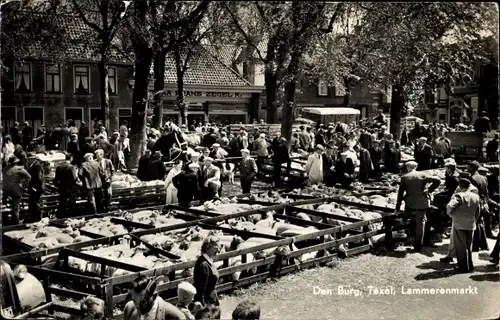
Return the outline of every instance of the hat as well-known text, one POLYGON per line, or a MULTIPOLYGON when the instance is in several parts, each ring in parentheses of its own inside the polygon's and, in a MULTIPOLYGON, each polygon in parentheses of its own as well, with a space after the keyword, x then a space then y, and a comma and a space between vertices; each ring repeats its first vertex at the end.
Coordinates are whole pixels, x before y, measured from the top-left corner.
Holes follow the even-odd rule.
POLYGON ((348 155, 348 153, 347 152, 344 152, 340 153, 340 156, 344 156, 347 157, 348 155))
POLYGON ((197 168, 199 168, 200 167, 198 163, 194 162, 192 164, 191 162, 188 166, 188 168, 192 169, 197 168))
POLYGON ((482 167, 482 166, 478 168, 478 172, 489 172, 489 169, 485 167, 482 167))
POLYGON ((409 168, 416 168, 418 165, 418 163, 414 161, 410 161, 406 162, 406 167, 409 168))
POLYGON ((181 301, 182 300, 187 296, 188 297, 194 297, 194 296, 197 292, 195 287, 190 283, 185 281, 184 281, 180 283, 179 284, 177 288, 178 297, 181 301))
POLYGON ((192 152, 194 153, 191 153, 191 157, 200 157, 200 153, 196 152, 192 152))
POLYGON ((470 183, 471 181, 471 174, 467 172, 460 172, 459 176, 459 180, 465 181, 470 183))
POLYGON ((209 161, 213 162, 215 160, 213 158, 209 157, 205 157, 204 159, 205 161, 209 161))
POLYGON ((331 125, 328 126, 329 129, 333 129, 334 127, 331 125))
POLYGON ((84 159, 91 158, 93 158, 93 154, 91 153, 87 153, 84 155, 84 159))
POLYGON ((218 143, 214 143, 212 146, 212 148, 215 148, 220 147, 220 144, 218 143))
POLYGON ((478 161, 474 160, 472 161, 470 161, 467 165, 471 166, 477 169, 480 167, 480 163, 479 165, 478 161))
POLYGON ((321 125, 318 127, 323 128, 326 126, 324 124, 319 124, 321 125))
POLYGON ((324 151, 325 149, 322 145, 318 144, 319 145, 316 145, 315 149, 318 150, 324 151))
POLYGON ((456 165, 456 164, 455 160, 451 159, 446 159, 444 165, 445 167, 450 166, 451 166, 455 167, 456 165))
POLYGON ((422 141, 426 141, 429 140, 425 137, 421 137, 417 140, 422 141))
POLYGON ((118 131, 114 131, 112 135, 120 135, 120 133, 118 131))
POLYGON ((161 151, 158 150, 154 152, 154 156, 156 156, 161 157, 162 155, 161 151))
POLYGON ((96 155, 101 154, 99 155, 104 155, 104 151, 102 149, 98 149, 94 152, 96 155))
POLYGON ((246 149, 241 149, 240 151, 241 153, 245 153, 250 154, 250 151, 249 150, 245 148, 246 149))

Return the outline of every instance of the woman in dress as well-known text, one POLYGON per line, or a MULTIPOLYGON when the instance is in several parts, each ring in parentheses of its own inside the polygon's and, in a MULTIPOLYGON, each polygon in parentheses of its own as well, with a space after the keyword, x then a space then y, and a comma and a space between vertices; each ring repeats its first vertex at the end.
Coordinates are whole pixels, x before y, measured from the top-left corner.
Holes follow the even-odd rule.
POLYGON ((177 199, 177 195, 178 189, 174 186, 173 182, 173 178, 179 174, 182 170, 183 162, 181 161, 177 161, 167 175, 166 180, 165 178, 166 196, 166 204, 173 204, 178 202, 177 199))
POLYGON ((220 241, 218 237, 211 235, 204 240, 201 249, 201 254, 198 258, 195 264, 193 276, 194 276, 194 283, 197 292, 194 298, 194 302, 200 302, 204 308, 210 305, 214 305, 219 306, 219 300, 215 288, 219 278, 219 274, 217 268, 214 263, 213 258, 220 252, 220 241))

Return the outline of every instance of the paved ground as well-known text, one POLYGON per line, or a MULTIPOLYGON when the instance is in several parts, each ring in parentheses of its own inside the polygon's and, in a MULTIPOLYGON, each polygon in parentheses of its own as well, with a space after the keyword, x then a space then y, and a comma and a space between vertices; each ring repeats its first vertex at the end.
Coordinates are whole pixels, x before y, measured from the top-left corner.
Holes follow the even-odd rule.
POLYGON ((332 267, 313 269, 284 277, 275 282, 255 285, 236 294, 222 299, 223 319, 230 319, 232 311, 239 302, 246 299, 254 300, 262 307, 262 319, 433 319, 497 319, 500 314, 500 292, 498 267, 494 267, 485 260, 490 253, 474 253, 475 272, 471 274, 454 274, 453 265, 446 265, 439 262, 439 258, 443 257, 447 249, 447 239, 437 248, 425 249, 423 253, 406 253, 403 246, 389 256, 378 256, 371 254, 365 254, 357 257, 339 261, 332 267), (403 290, 419 288, 472 288, 473 294, 455 295, 451 294, 423 295, 406 295, 401 291, 404 286, 403 290), (394 288, 394 294, 382 296, 370 295, 369 285, 379 288, 394 288), (338 286, 356 289, 362 292, 360 296, 338 294, 338 286), (332 294, 318 295, 314 293, 315 287, 333 290, 332 294))

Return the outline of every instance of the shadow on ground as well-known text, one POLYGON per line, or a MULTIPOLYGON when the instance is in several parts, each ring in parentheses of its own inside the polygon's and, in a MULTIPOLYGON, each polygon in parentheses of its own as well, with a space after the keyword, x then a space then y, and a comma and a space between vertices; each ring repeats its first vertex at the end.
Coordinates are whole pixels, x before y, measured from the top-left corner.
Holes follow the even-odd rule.
MULTIPOLYGON (((446 278, 451 276, 461 274, 454 271, 454 265, 447 264, 437 261, 433 261, 426 263, 422 264, 416 267, 420 269, 433 269, 434 271, 417 275, 414 279, 418 281, 428 280, 435 279, 446 278)), ((470 278, 476 281, 495 281, 495 275, 498 282, 498 268, 493 265, 483 265, 475 267, 473 273, 482 272, 486 274, 478 275, 472 275, 470 278)))

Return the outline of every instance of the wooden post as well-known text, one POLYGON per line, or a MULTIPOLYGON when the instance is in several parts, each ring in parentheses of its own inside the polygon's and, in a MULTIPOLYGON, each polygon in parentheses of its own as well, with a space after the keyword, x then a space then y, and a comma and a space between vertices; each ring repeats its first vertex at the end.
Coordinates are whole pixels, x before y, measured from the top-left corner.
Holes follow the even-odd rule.
POLYGON ((113 319, 113 285, 109 282, 105 284, 104 293, 105 291, 105 297, 106 313, 106 317, 109 319, 113 319))

